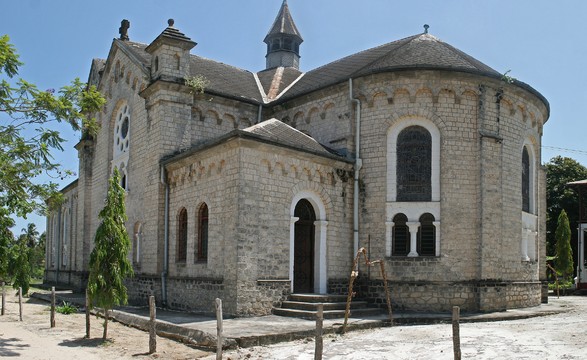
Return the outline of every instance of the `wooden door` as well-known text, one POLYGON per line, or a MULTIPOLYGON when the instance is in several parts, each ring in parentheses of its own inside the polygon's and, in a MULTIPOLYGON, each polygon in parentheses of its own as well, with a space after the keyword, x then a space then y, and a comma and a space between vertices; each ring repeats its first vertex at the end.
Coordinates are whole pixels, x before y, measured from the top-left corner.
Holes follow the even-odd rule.
POLYGON ((314 293, 314 251, 315 215, 312 205, 306 200, 302 200, 296 205, 295 216, 300 219, 295 223, 294 248, 294 293, 314 293))

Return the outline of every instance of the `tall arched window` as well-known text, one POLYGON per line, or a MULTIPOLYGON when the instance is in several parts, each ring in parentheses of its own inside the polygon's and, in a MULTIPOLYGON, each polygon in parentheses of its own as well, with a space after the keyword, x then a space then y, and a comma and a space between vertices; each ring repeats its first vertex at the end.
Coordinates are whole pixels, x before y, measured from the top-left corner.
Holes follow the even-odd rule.
POLYGON ((522 153, 522 210, 526 212, 530 212, 530 181, 531 177, 530 170, 530 158, 527 147, 524 145, 522 153))
POLYGON ((394 224, 393 229, 393 241, 392 256, 406 256, 410 251, 410 240, 409 229, 406 224, 408 220, 406 214, 396 214, 393 219, 394 224))
POLYGON ((207 204, 204 203, 200 208, 198 215, 198 236, 197 259, 199 261, 206 261, 208 256, 208 209, 207 204))
POLYGON ((420 226, 418 231, 417 244, 417 251, 420 256, 435 256, 436 252, 436 230, 434 224, 435 219, 433 215, 429 213, 425 213, 419 218, 420 226))
POLYGON ((432 187, 431 175, 432 159, 432 141, 430 133, 424 128, 420 126, 410 126, 400 132, 397 141, 397 164, 396 168, 397 180, 397 201, 431 201, 432 187))
POLYGON ((185 262, 187 257, 187 241, 188 219, 187 211, 184 207, 180 211, 178 218, 177 247, 177 262, 185 262))
POLYGON ((62 231, 61 236, 62 234, 61 253, 61 266, 66 267, 68 263, 68 259, 69 237, 69 208, 62 208, 62 231))

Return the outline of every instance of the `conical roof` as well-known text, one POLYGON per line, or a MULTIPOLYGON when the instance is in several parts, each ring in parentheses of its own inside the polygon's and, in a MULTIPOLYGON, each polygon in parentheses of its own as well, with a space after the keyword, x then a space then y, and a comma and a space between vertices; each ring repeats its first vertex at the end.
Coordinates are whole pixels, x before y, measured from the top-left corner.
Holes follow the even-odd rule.
POLYGON ((268 39, 277 35, 283 35, 283 34, 295 36, 303 41, 302 37, 295 24, 292 17, 288 7, 287 0, 284 0, 281 7, 279 12, 271 28, 263 41, 267 43, 268 39))

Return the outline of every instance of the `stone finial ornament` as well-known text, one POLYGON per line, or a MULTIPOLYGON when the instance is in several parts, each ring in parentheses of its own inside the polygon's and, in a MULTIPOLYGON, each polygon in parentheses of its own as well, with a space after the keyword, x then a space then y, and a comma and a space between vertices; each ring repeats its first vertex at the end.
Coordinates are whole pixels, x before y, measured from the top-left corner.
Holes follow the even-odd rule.
POLYGON ((119 29, 120 39, 121 40, 127 41, 129 40, 128 31, 129 27, 130 29, 130 21, 126 19, 124 19, 121 21, 121 25, 119 29))
POLYGON ((169 27, 173 27, 174 25, 174 19, 168 19, 168 25, 169 27))
POLYGON ((428 30, 430 26, 428 24, 424 24, 424 26, 423 26, 425 31, 424 32, 426 35, 428 32, 428 30))

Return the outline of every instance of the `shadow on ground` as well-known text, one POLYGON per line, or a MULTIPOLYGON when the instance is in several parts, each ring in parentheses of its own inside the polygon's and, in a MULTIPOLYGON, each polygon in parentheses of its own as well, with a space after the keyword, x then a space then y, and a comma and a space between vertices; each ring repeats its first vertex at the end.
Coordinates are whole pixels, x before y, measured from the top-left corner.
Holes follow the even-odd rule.
POLYGON ((111 341, 109 340, 104 341, 102 338, 94 338, 90 339, 84 338, 76 338, 78 339, 66 340, 62 341, 59 345, 61 346, 72 347, 96 347, 100 346, 105 345, 111 341))
POLYGON ((18 351, 31 346, 27 344, 22 344, 23 340, 18 338, 7 338, 9 339, 0 338, 0 357, 19 357, 22 355, 18 351))

